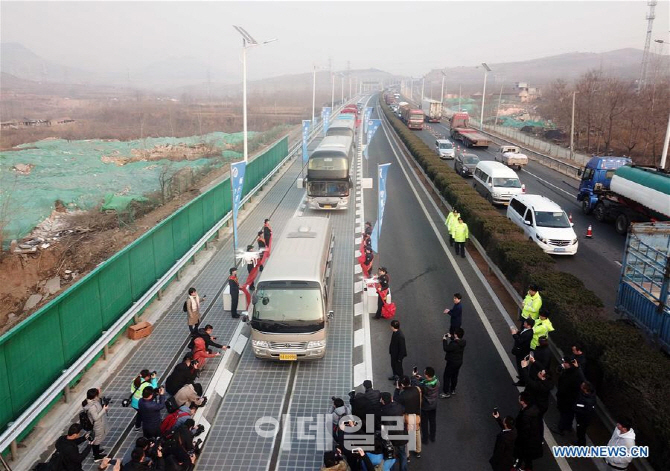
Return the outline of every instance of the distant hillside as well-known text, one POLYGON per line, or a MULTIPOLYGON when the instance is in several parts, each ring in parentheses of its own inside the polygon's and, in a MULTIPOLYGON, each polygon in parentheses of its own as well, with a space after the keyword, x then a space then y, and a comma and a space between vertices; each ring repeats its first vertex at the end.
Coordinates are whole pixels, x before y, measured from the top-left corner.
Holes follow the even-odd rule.
MULTIPOLYGON (((487 63, 492 70, 488 80, 495 79, 490 76, 504 77, 505 83, 516 82, 529 82, 531 86, 542 86, 560 78, 567 80, 572 80, 591 69, 602 69, 605 73, 615 76, 631 79, 637 79, 639 74, 643 51, 636 49, 629 48, 600 53, 584 53, 576 52, 525 61, 504 63, 487 63)), ((478 68, 474 67, 453 67, 445 69, 448 91, 452 92, 457 84, 481 84, 483 80, 483 67, 478 68)), ((652 55, 652 63, 658 64, 661 70, 667 71, 670 64, 670 56, 652 55)), ((441 70, 433 70, 428 74, 426 79, 432 81, 441 81, 441 70)))

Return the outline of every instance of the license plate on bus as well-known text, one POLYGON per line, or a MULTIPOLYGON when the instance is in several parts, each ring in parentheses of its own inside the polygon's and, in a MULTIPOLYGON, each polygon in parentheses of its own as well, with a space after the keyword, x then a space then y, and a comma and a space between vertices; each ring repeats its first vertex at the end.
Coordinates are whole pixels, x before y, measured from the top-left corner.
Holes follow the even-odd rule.
POLYGON ((565 248, 554 248, 554 252, 565 252, 565 248))
POLYGON ((325 209, 333 209, 333 205, 328 204, 324 204, 323 207, 325 209))
POLYGON ((283 353, 279 355, 280 362, 281 361, 297 361, 297 354, 283 353))

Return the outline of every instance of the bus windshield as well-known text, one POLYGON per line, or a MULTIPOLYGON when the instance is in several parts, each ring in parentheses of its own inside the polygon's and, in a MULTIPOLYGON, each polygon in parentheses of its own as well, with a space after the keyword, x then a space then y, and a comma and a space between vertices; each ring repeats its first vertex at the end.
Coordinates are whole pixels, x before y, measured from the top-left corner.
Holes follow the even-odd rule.
POLYGON ((302 288, 286 287, 281 287, 267 289, 260 286, 255 296, 256 300, 253 311, 253 320, 282 323, 293 322, 302 322, 317 323, 323 321, 323 307, 320 289, 315 287, 302 288))
POLYGON ((348 182, 336 181, 328 182, 326 181, 322 182, 318 181, 316 182, 308 182, 308 195, 313 197, 326 196, 336 196, 340 197, 349 195, 349 186, 348 182))

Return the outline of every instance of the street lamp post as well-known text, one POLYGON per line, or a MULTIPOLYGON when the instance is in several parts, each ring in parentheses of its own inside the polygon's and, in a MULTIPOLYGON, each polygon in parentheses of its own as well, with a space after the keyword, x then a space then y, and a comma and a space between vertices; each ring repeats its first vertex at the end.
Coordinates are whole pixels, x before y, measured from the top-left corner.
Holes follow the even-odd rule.
POLYGON ((247 120, 247 88, 246 79, 247 75, 246 60, 246 52, 248 48, 255 46, 264 45, 277 40, 275 39, 267 40, 262 43, 258 43, 254 38, 250 36, 248 32, 239 26, 233 26, 243 37, 242 57, 243 67, 243 151, 244 161, 248 162, 248 143, 247 120))
POLYGON ((485 97, 487 78, 488 72, 492 71, 491 70, 486 63, 482 63, 482 67, 483 66, 485 70, 484 87, 483 85, 482 100, 481 110, 480 121, 480 130, 484 129, 483 128, 484 122, 483 124, 484 115, 485 97))
POLYGON ((444 97, 445 83, 445 79, 446 75, 443 70, 442 72, 442 76, 441 95, 441 103, 444 103, 444 97))
POLYGON ((574 136, 575 114, 575 105, 576 91, 573 91, 572 102, 571 126, 570 145, 570 160, 574 160, 574 136))
POLYGON ((333 109, 334 111, 334 106, 335 86, 335 75, 331 70, 331 80, 332 84, 331 93, 331 113, 333 109))
POLYGON ((315 111, 315 96, 316 76, 316 64, 314 64, 313 69, 313 90, 312 111, 312 117, 311 124, 312 128, 314 127, 315 111))
POLYGON ((421 100, 423 104, 424 95, 425 85, 425 77, 422 77, 422 81, 421 96, 421 100))

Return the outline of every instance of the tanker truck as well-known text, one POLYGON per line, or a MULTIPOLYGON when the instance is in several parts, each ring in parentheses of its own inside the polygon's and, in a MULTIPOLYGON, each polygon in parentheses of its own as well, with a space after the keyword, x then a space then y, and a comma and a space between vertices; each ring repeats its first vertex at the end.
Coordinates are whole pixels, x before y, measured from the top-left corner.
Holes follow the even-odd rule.
POLYGON ((593 157, 578 173, 581 177, 577 200, 581 201, 583 213, 592 214, 597 220, 603 222, 614 222, 616 231, 623 235, 627 233, 631 223, 637 222, 666 221, 670 220, 670 174, 653 168, 633 166, 630 159, 623 157, 593 157))

